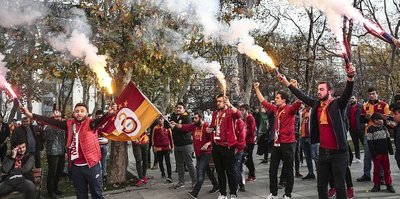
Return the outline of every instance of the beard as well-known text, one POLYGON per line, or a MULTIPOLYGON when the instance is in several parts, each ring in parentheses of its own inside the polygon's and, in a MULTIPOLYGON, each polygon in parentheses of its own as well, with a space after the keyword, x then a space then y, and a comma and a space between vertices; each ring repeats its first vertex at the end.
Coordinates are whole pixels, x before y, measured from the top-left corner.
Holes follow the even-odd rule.
POLYGON ((202 122, 200 121, 196 122, 195 121, 195 125, 199 127, 200 126, 202 125, 202 122))
POLYGON ((86 120, 87 116, 85 116, 80 120, 78 120, 75 116, 75 120, 78 122, 81 122, 86 120))
POLYGON ((329 95, 327 94, 323 96, 320 98, 320 101, 326 101, 329 97, 329 95))

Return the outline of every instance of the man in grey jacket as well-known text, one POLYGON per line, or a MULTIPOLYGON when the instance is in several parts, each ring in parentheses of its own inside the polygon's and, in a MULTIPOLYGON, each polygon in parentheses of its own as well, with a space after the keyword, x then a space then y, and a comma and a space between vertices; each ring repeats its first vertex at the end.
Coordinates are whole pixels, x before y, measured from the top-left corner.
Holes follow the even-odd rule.
MULTIPOLYGON (((63 172, 65 161, 65 155, 66 151, 65 146, 65 131, 51 126, 46 126, 44 130, 45 138, 45 143, 48 166, 47 189, 47 193, 49 198, 55 198, 59 195, 64 195, 58 188, 58 184, 63 172)), ((62 117, 61 116, 61 112, 55 109, 53 113, 53 118, 61 121, 62 117)))

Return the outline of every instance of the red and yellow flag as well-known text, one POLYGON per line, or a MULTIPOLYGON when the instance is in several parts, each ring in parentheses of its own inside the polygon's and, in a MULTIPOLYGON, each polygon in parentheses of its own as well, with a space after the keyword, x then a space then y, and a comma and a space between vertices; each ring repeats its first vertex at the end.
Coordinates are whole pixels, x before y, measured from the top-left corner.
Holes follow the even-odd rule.
POLYGON ((104 121, 99 125, 102 126, 100 130, 104 135, 108 139, 116 141, 129 141, 138 139, 160 114, 158 110, 136 86, 133 82, 129 82, 129 84, 125 87, 123 91, 116 101, 118 106, 118 110, 116 114, 112 118, 107 121, 104 121))

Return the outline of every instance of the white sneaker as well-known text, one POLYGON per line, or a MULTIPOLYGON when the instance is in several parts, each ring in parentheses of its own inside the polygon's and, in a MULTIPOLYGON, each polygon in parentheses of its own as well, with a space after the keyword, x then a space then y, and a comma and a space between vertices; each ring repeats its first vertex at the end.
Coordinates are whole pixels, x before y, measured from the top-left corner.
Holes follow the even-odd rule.
POLYGON ((274 196, 271 192, 267 197, 267 199, 278 199, 278 196, 274 196))
POLYGON ((237 199, 237 196, 232 194, 230 195, 230 199, 237 199))
POLYGON ((218 197, 218 199, 228 199, 228 197, 220 194, 218 197))
POLYGON ((291 199, 291 197, 284 195, 283 194, 283 199, 291 199))

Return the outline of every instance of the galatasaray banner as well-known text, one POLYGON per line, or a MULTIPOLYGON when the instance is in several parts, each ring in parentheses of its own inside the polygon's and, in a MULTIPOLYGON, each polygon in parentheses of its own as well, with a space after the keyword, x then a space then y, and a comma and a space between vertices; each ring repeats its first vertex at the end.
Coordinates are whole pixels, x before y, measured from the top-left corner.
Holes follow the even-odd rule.
POLYGON ((101 126, 100 130, 104 135, 108 139, 116 141, 128 141, 135 140, 141 136, 147 128, 149 128, 154 121, 160 114, 158 110, 143 94, 134 84, 133 82, 129 82, 129 84, 125 87, 123 91, 116 101, 118 106, 118 110, 116 114, 110 119, 106 121, 102 121, 100 125, 101 126))

